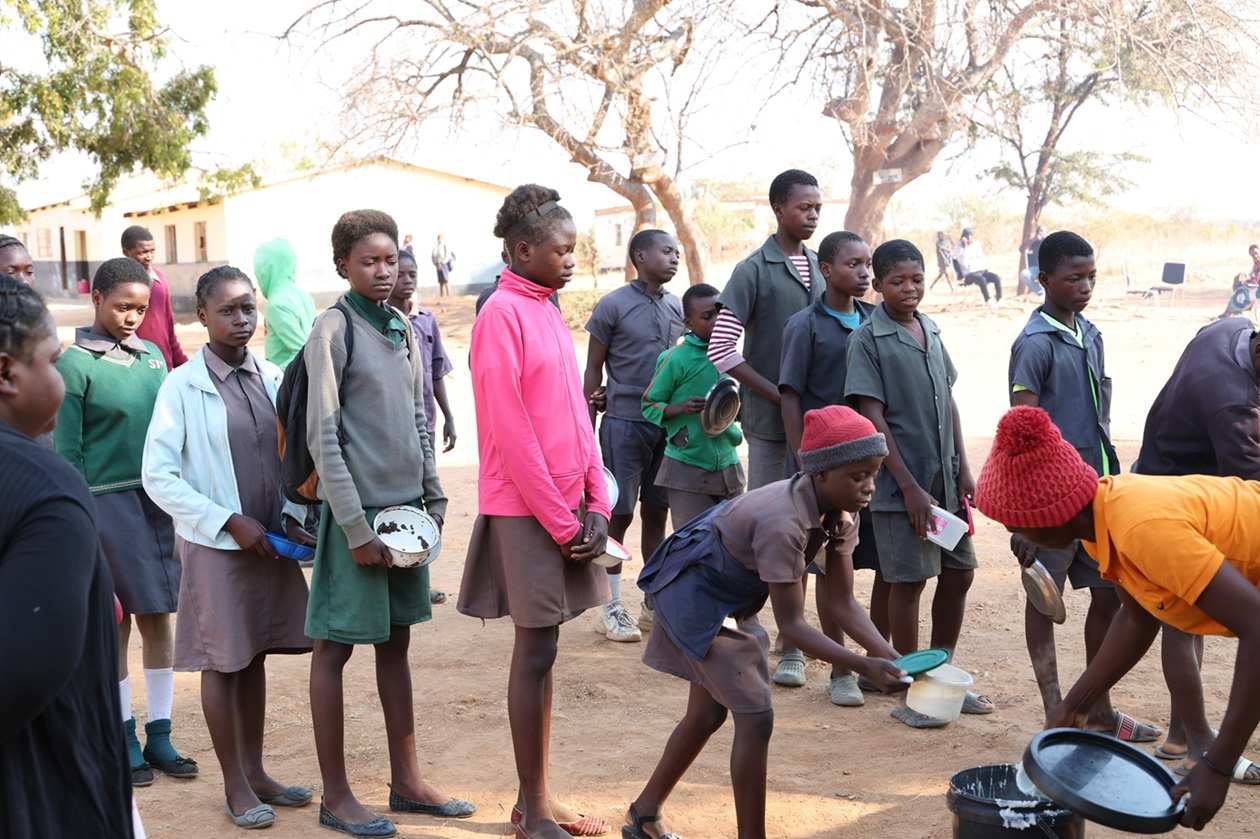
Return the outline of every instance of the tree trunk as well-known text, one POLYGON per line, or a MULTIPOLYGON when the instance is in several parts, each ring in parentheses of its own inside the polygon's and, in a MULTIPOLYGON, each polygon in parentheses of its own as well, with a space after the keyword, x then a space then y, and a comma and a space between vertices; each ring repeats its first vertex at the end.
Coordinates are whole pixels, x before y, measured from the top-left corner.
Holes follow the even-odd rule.
POLYGON ((626 240, 626 251, 624 265, 624 281, 628 283, 637 277, 637 271, 633 263, 628 246, 634 235, 640 231, 656 226, 656 207, 651 193, 645 185, 636 182, 636 188, 631 195, 626 196, 630 200, 635 213, 635 223, 630 235, 626 240))
POLYGON ((686 211, 683 197, 677 186, 671 178, 664 174, 650 185, 665 211, 673 223, 677 237, 682 247, 687 269, 689 285, 696 285, 705 281, 705 266, 706 256, 699 233, 686 211))
POLYGON ((874 185, 872 179, 874 173, 866 173, 865 184, 859 182, 859 173, 855 170, 849 203, 844 220, 844 230, 859 234, 873 248, 882 241, 883 219, 890 199, 898 185, 874 185))

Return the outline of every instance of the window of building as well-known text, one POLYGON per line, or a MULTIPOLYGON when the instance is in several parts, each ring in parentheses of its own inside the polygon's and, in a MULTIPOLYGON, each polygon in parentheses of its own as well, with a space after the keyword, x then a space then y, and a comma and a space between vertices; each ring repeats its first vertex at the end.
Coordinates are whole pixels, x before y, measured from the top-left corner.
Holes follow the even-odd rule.
POLYGON ((615 224, 615 246, 619 247, 623 245, 623 226, 620 224, 615 224))
POLYGON ((51 228, 40 228, 37 232, 37 257, 45 259, 51 258, 52 254, 51 228))
POLYGON ((174 264, 178 263, 176 226, 172 225, 165 225, 165 264, 174 264))
POLYGON ((196 261, 202 263, 208 262, 207 234, 206 227, 206 222, 200 221, 194 223, 194 240, 196 255, 196 261))

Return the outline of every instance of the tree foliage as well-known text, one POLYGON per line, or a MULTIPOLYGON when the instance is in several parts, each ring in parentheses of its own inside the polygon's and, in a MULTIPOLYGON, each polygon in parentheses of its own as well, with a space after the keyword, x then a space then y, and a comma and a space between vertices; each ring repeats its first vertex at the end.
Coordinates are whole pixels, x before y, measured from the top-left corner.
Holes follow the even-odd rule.
POLYGON ((0 0, 0 31, 6 32, 5 49, 0 55, 0 169, 6 173, 11 184, 0 184, 0 224, 21 219, 21 211, 11 185, 38 175, 41 166, 59 151, 84 152, 96 168, 93 178, 84 185, 96 213, 105 206, 117 181, 138 167, 168 178, 180 177, 190 165, 189 144, 208 130, 205 109, 215 90, 214 72, 207 66, 179 72, 159 84, 153 77, 165 53, 166 33, 157 19, 155 0, 0 0), (24 49, 32 54, 32 67, 18 66, 24 49))

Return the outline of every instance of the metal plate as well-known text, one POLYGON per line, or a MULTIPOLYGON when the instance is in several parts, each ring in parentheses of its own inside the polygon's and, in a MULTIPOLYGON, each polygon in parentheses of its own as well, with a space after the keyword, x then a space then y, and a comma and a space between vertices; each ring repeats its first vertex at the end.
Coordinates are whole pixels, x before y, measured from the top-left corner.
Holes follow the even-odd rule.
POLYGON ((732 378, 722 378, 707 393, 704 407, 700 414, 700 424, 703 431, 710 436, 716 436, 722 433, 734 423, 739 414, 741 406, 738 386, 732 378))
POLYGON ((441 549, 441 531, 434 519, 422 510, 409 505, 398 505, 382 509, 376 516, 373 525, 378 537, 391 551, 394 567, 426 567, 437 559, 441 549))
POLYGON ((606 467, 603 469, 610 508, 615 508, 619 500, 619 486, 615 476, 611 470, 606 467))
POLYGON ((913 677, 930 671, 948 662, 951 656, 950 652, 943 648, 929 648, 904 655, 894 660, 892 663, 913 677))
POLYGON ((1057 804, 1099 824, 1128 832, 1150 834, 1170 832, 1179 824, 1186 800, 1174 803, 1169 792, 1177 779, 1155 759, 1141 750, 1105 734, 1067 728, 1043 731, 1032 739, 1023 756, 1024 770, 1037 788, 1057 804))
POLYGON ((608 537, 606 542, 605 553, 592 560, 594 564, 604 567, 613 567, 627 561, 631 558, 628 550, 623 545, 613 538, 608 537))
POLYGON ((1021 570, 1021 580, 1029 601, 1037 611, 1049 618, 1056 624, 1063 624, 1066 619, 1066 609, 1062 595, 1049 572, 1040 561, 1036 560, 1030 565, 1021 570))

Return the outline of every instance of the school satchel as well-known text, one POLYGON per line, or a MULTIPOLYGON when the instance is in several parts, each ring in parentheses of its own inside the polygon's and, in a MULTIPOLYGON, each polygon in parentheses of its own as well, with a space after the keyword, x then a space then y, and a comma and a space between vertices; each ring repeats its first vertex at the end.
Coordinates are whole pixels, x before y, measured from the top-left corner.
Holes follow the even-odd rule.
MULTIPOLYGON (((320 502, 317 493, 319 478, 307 441, 307 415, 309 380, 304 351, 306 346, 291 362, 285 372, 277 393, 276 402, 282 489, 285 497, 296 503, 304 505, 320 502)), ((332 306, 341 312, 346 321, 345 340, 345 363, 342 372, 350 367, 354 342, 354 331, 350 313, 340 299, 332 306)), ((340 443, 345 444, 344 436, 339 428, 340 443)))

